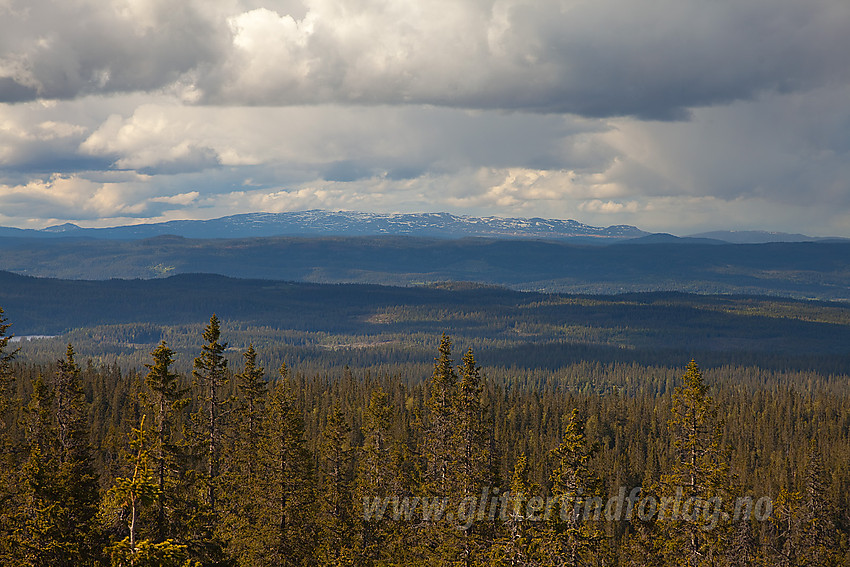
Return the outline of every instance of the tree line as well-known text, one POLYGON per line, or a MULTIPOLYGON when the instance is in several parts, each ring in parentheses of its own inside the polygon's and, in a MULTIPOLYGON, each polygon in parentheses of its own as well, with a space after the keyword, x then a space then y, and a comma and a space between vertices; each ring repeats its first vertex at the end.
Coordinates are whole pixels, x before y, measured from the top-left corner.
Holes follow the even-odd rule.
POLYGON ((846 379, 823 391, 806 391, 791 385, 758 389, 710 383, 692 361, 670 390, 630 391, 564 388, 552 383, 494 380, 484 375, 471 348, 456 359, 451 338, 443 334, 428 378, 420 379, 398 373, 378 376, 347 368, 339 375, 301 374, 284 364, 271 374, 259 365, 259 352, 249 345, 236 366, 227 359, 220 319, 211 316, 189 375, 174 371, 175 353, 164 340, 151 353, 143 372, 79 362, 72 344, 54 365, 18 362, 0 310, 0 450, 0 564, 54 566, 457 565, 847 565, 850 528, 850 415, 846 379))

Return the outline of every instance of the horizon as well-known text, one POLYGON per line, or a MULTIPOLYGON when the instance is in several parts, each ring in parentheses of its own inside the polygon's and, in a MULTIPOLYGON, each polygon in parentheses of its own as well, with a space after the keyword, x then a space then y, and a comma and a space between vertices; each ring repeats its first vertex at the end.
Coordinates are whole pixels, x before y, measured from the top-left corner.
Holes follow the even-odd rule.
MULTIPOLYGON (((447 214, 457 218, 469 218, 517 220, 531 220, 538 219, 546 221, 575 222, 593 228, 611 228, 617 226, 626 226, 642 230, 641 226, 627 225, 593 225, 574 218, 559 218, 539 216, 529 217, 521 217, 501 215, 481 215, 457 214, 446 211, 386 212, 377 212, 337 209, 305 209, 298 210, 274 212, 266 211, 254 211, 207 218, 175 218, 164 221, 149 220, 140 222, 129 222, 125 224, 105 225, 94 225, 80 224, 68 221, 36 228, 5 225, 0 225, 3 228, 14 228, 25 230, 47 231, 67 226, 82 229, 109 229, 126 227, 155 225, 173 222, 200 222, 220 220, 236 216, 294 214, 311 212, 334 213, 363 214, 389 217, 403 215, 436 215, 447 214)), ((841 235, 830 235, 808 234, 786 231, 764 230, 743 228, 741 229, 711 229, 685 234, 678 234, 668 231, 645 231, 647 235, 658 234, 669 234, 679 237, 701 236, 712 233, 744 234, 748 233, 774 235, 800 236, 817 239, 849 238, 841 235)))
MULTIPOLYGON (((67 226, 83 229, 108 229, 139 226, 157 225, 172 222, 200 222, 220 220, 236 216, 294 214, 312 212, 364 214, 382 216, 445 214, 458 218, 475 218, 488 219, 495 218, 509 220, 531 220, 538 219, 547 221, 574 222, 593 228, 611 228, 617 226, 626 226, 642 230, 641 226, 629 225, 593 225, 574 218, 560 218, 540 216, 528 217, 521 217, 502 215, 481 215, 457 214, 446 211, 384 212, 376 212, 340 209, 303 209, 297 210, 273 212, 267 211, 255 211, 205 218, 175 218, 164 221, 151 220, 111 225, 92 225, 88 223, 76 223, 68 221, 57 224, 47 225, 39 228, 5 225, 1 227, 27 230, 46 231, 67 226)), ((731 229, 709 229, 688 234, 682 233, 677 234, 669 231, 643 231, 649 234, 669 234, 679 237, 699 236, 712 233, 744 234, 748 233, 774 235, 800 236, 818 239, 825 239, 836 238, 841 239, 850 237, 838 235, 808 234, 778 230, 764 230, 747 228, 731 229)))

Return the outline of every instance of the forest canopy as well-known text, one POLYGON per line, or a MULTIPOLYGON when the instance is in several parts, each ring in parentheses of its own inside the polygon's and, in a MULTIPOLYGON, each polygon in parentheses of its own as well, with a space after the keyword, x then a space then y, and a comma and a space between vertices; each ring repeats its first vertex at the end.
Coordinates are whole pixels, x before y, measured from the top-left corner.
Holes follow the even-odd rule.
POLYGON ((696 361, 677 367, 650 366, 634 362, 571 362, 546 371, 481 365, 473 347, 458 349, 449 335, 437 336, 429 365, 399 364, 385 371, 347 366, 307 372, 290 363, 266 370, 261 350, 250 344, 233 357, 226 328, 214 314, 198 333, 199 346, 176 371, 180 357, 164 339, 150 349, 142 368, 82 360, 72 343, 52 362, 30 361, 14 350, 8 320, 0 322, 0 371, 2 390, 0 552, 3 564, 30 565, 839 565, 848 562, 850 455, 850 391, 846 374, 727 365, 703 371, 696 361))

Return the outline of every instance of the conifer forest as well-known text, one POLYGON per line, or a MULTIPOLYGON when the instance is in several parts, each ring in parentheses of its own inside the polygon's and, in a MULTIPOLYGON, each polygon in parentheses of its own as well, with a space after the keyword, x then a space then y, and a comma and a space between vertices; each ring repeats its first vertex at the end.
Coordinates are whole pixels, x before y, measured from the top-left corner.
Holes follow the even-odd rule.
POLYGON ((12 340, 16 322, 0 310, 0 562, 8 566, 476 566, 850 566, 850 380, 839 347, 831 363, 764 357, 759 361, 686 358, 681 364, 624 357, 594 360, 591 351, 533 369, 518 358, 535 355, 533 350, 502 351, 497 360, 487 360, 470 337, 433 332, 425 364, 409 361, 387 345, 377 344, 386 362, 380 366, 329 347, 326 358, 299 356, 297 344, 284 352, 271 350, 268 339, 213 315, 183 343, 164 333, 135 358, 95 358, 96 334, 89 334, 85 354, 71 341, 49 356, 12 340))

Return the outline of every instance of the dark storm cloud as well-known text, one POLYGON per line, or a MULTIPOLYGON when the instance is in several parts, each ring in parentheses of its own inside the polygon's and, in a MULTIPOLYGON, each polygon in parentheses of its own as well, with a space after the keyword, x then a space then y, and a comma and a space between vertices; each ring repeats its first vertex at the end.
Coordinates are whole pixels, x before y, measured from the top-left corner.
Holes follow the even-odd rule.
POLYGON ((69 99, 90 94, 155 90, 172 84, 188 72, 199 72, 218 58, 217 50, 226 38, 223 24, 218 27, 191 2, 133 1, 86 2, 75 0, 61 2, 12 0, 0 8, 0 101, 17 102, 38 98, 69 99))
POLYGON ((0 103, 12 103, 33 100, 37 95, 37 89, 21 84, 11 77, 0 77, 0 103))
POLYGON ((284 105, 324 102, 372 104, 429 104, 468 108, 570 113, 596 117, 627 115, 664 119, 687 117, 688 109, 753 98, 766 91, 789 92, 848 78, 850 4, 843 0, 648 0, 544 1, 390 2, 378 0, 306 1, 301 11, 273 3, 263 8, 220 2, 44 2, 14 2, 0 25, 0 100, 17 101, 32 97, 69 98, 91 93, 172 88, 189 98, 215 104, 284 105))

